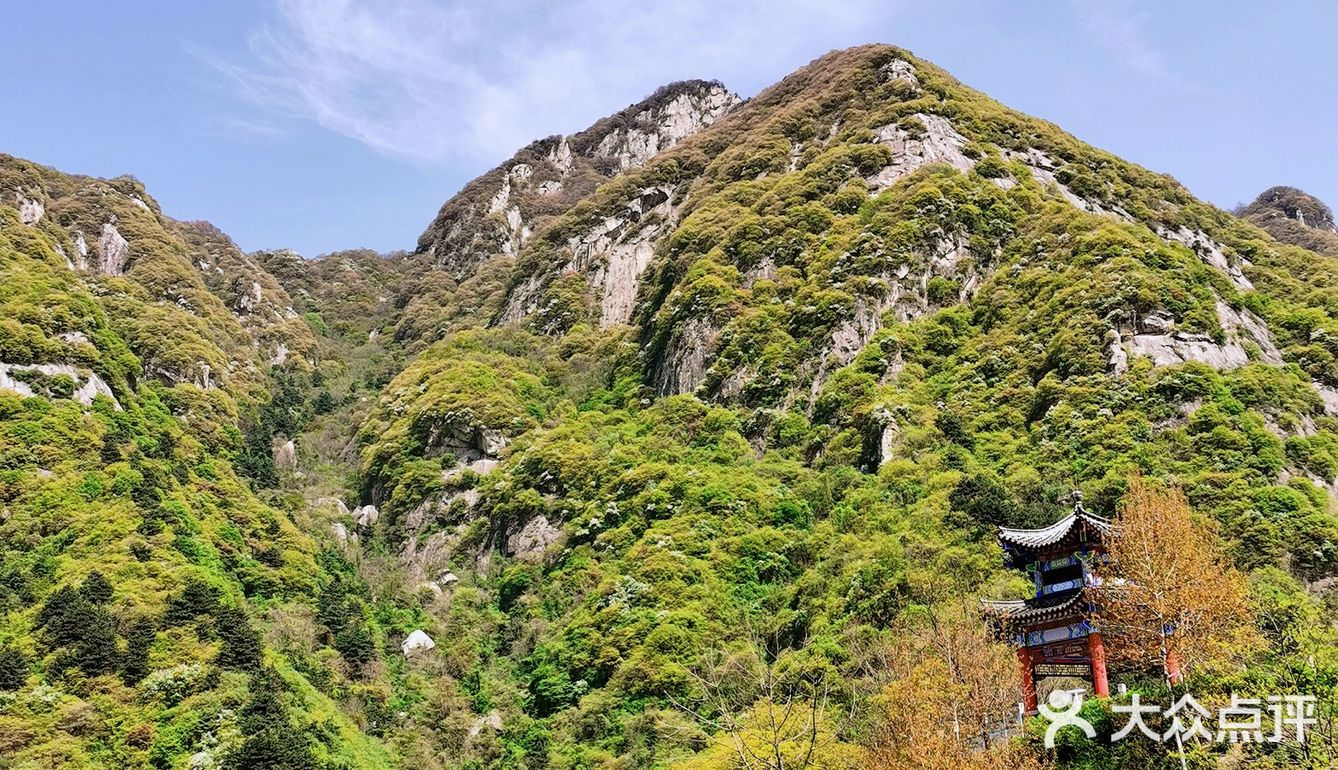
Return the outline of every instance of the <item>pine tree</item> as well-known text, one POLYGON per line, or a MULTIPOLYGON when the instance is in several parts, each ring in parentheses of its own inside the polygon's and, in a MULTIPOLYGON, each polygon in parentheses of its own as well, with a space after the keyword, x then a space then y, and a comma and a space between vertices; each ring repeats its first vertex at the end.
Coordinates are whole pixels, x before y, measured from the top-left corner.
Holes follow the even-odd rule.
POLYGON ((132 624, 127 639, 127 646, 123 662, 122 679, 127 685, 133 685, 144 679, 149 669, 149 653, 157 633, 156 624, 149 617, 141 617, 132 624))
POLYGON ((222 607, 215 616, 218 635, 221 641, 217 662, 221 667, 250 671, 259 671, 263 654, 260 633, 252 627, 246 613, 238 607, 222 607))
POLYGON ((94 569, 85 579, 81 585, 79 592, 86 600, 95 605, 104 605, 110 602, 113 596, 114 590, 111 584, 101 572, 94 569))
POLYGON ((251 678, 250 698, 241 711, 241 726, 245 738, 242 744, 229 754, 222 763, 225 770, 308 770, 317 766, 309 741, 304 732, 294 728, 283 700, 284 686, 281 677, 272 669, 266 668, 257 671, 251 678))
POLYGON ((28 663, 27 656, 18 648, 10 645, 0 646, 0 691, 14 691, 22 688, 28 675, 28 663))

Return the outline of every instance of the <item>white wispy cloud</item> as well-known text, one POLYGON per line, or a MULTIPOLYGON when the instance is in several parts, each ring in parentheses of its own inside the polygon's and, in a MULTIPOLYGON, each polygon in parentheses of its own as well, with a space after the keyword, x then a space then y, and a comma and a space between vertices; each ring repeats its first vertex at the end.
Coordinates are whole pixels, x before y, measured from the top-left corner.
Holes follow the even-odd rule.
POLYGON ((1096 41, 1119 57, 1127 66, 1144 76, 1166 79, 1170 73, 1161 54, 1148 40, 1145 30, 1148 18, 1147 11, 1136 11, 1122 0, 1070 0, 1070 5, 1077 10, 1084 24, 1092 33, 1096 41))
POLYGON ((814 41, 849 44, 874 14, 886 18, 894 5, 888 0, 696 0, 638 4, 600 0, 557 3, 540 0, 496 0, 487 4, 465 0, 275 0, 270 17, 254 29, 241 53, 195 53, 227 76, 237 92, 271 112, 314 122, 385 154, 421 164, 475 157, 502 157, 533 138, 579 127, 673 79, 722 76, 744 69, 754 72, 791 62, 798 51, 815 54, 814 41))

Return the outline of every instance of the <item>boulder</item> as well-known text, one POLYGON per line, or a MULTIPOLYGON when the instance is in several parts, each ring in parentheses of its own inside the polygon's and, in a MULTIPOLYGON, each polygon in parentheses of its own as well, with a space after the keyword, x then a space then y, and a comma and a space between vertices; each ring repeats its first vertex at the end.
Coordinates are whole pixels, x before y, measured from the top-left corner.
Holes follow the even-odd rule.
POLYGON ((379 511, 376 506, 370 504, 360 507, 354 514, 355 522, 358 527, 363 528, 373 526, 379 518, 379 511))
POLYGON ((274 461, 276 469, 280 471, 291 471, 296 469, 297 465, 297 460, 294 440, 287 440, 282 443, 277 443, 274 452, 274 461))
POLYGON ((406 658, 410 657, 415 653, 433 649, 436 645, 434 641, 422 630, 414 630, 404 641, 401 646, 402 653, 406 658))

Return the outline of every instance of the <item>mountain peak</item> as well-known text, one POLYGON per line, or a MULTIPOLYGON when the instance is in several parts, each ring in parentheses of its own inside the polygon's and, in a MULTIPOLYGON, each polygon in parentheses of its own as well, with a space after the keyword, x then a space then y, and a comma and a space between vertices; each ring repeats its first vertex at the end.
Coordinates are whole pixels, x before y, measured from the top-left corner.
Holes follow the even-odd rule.
POLYGON ((1237 210, 1237 215, 1266 231, 1278 241, 1330 256, 1338 256, 1338 231, 1331 208, 1318 198, 1298 188, 1289 186, 1275 186, 1261 193, 1252 203, 1237 210))
POLYGON ((686 80, 664 85, 646 98, 570 136, 552 136, 533 142, 507 161, 473 181, 443 205, 436 218, 419 239, 417 253, 428 255, 432 263, 460 277, 473 271, 481 261, 498 254, 514 256, 529 237, 539 219, 559 214, 592 193, 597 184, 619 173, 644 165, 650 158, 709 126, 743 101, 718 81, 686 80))
POLYGON ((1254 201, 1245 208, 1242 214, 1248 218, 1254 215, 1268 218, 1281 216, 1294 221, 1305 227, 1326 232, 1338 232, 1331 208, 1318 198, 1298 188, 1289 186, 1275 186, 1261 193, 1254 201))

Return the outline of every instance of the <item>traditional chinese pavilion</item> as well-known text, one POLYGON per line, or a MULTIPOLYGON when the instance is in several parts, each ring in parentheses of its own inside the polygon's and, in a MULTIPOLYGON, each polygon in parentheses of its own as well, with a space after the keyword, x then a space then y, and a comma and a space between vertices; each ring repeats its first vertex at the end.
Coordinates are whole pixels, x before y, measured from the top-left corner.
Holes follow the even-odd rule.
POLYGON ((1104 646, 1101 633, 1093 624, 1094 609, 1088 590, 1098 582, 1093 570, 1105 559, 1104 541, 1113 528, 1110 521, 1086 512, 1078 496, 1072 513, 1056 523, 1040 529, 1000 528, 998 536, 1005 552, 1005 563, 1027 574, 1034 584, 1035 594, 1026 600, 984 602, 983 609, 998 634, 1016 646, 1026 712, 1037 711, 1037 681, 1046 677, 1077 677, 1091 680, 1093 692, 1099 696, 1109 696, 1104 646))

